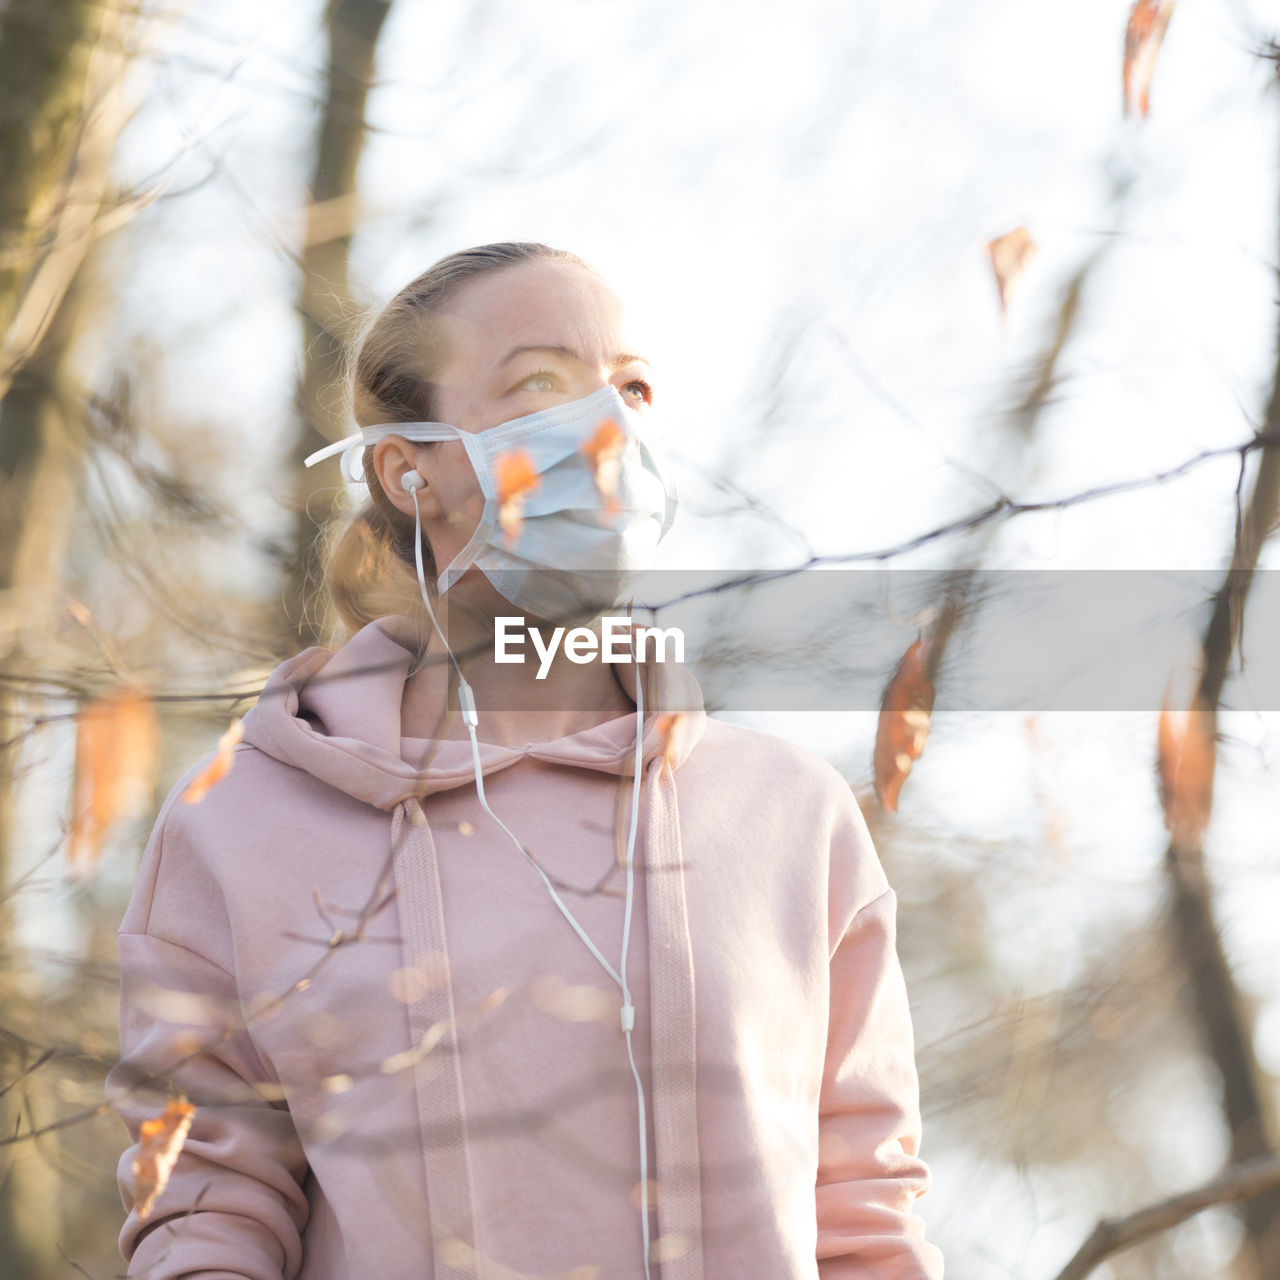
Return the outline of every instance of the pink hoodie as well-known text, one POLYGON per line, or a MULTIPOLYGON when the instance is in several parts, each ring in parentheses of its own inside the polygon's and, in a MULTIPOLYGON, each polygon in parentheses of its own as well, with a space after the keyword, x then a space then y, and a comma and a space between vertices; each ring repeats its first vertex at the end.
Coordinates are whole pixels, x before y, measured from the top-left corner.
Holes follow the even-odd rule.
MULTIPOLYGON (((643 1276, 637 1099, 619 1021, 620 993, 554 906, 540 878, 479 806, 468 743, 401 738, 401 700, 412 654, 385 620, 368 625, 336 652, 314 646, 279 665, 248 715, 230 772, 195 806, 178 798, 203 761, 178 780, 159 813, 119 935, 121 1058, 108 1077, 108 1093, 134 1141, 118 1165, 127 1218, 119 1238, 130 1276, 216 1280, 516 1280, 636 1280, 643 1276), (198 1106, 168 1185, 145 1220, 137 1216, 132 1166, 141 1127, 176 1092, 198 1106)), ((931 1180, 919 1148, 918 1087, 906 991, 895 951, 895 902, 848 784, 824 761, 770 736, 706 718, 697 686, 683 668, 651 663, 645 670, 646 712, 684 714, 664 737, 648 717, 629 974, 637 1018, 632 1040, 646 1101, 654 1280, 940 1280, 943 1261, 912 1208, 931 1180)), ((635 731, 634 713, 556 741, 516 749, 480 744, 490 804, 550 876, 582 926, 616 967, 622 938, 623 868, 635 731)))

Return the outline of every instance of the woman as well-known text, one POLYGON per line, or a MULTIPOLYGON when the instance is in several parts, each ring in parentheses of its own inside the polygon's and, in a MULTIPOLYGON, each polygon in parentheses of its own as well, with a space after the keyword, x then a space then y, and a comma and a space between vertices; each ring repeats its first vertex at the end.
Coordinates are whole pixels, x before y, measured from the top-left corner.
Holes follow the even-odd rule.
POLYGON ((280 664, 247 716, 230 770, 197 805, 181 799, 207 761, 180 778, 160 812, 120 934, 122 1050, 108 1089, 135 1142, 119 1162, 129 1274, 319 1280, 484 1277, 938 1280, 943 1263, 912 1207, 926 1189, 911 1022, 895 945, 895 902, 850 789, 826 762, 769 736, 708 719, 692 676, 670 660, 606 661, 546 643, 556 627, 585 619, 602 639, 674 514, 674 494, 655 432, 653 380, 615 295, 581 259, 537 244, 498 244, 453 254, 410 283, 375 320, 355 361, 353 410, 362 432, 307 461, 361 444, 369 500, 328 539, 326 585, 350 638, 335 652, 317 645, 280 664), (181 1093, 197 1107, 166 1188, 142 1217, 133 1175, 141 1124, 181 1093), (494 627, 513 617, 544 632, 543 657, 498 662, 494 627))

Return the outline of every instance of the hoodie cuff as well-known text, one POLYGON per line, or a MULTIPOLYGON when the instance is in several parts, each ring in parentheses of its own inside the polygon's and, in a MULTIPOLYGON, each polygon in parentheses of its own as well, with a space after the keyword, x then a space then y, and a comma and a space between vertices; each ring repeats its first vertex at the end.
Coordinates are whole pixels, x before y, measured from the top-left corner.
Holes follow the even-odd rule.
POLYGON ((121 1056, 106 1077, 107 1096, 134 1141, 118 1160, 118 1185, 127 1216, 118 1239, 122 1257, 130 1263, 127 1275, 163 1280, 189 1276, 232 1276, 240 1280, 293 1280, 302 1265, 302 1232, 309 1216, 309 1203, 302 1187, 309 1167, 288 1108, 265 1100, 256 1086, 273 1083, 242 1022, 236 982, 228 971, 183 946, 146 934, 119 934, 121 1056), (144 1220, 138 1215, 133 1162, 141 1150, 141 1123, 160 1113, 173 1095, 182 1093, 195 1107, 190 1128, 167 1183, 144 1220))
POLYGON ((906 988, 896 951, 896 896, 889 887, 854 915, 831 961, 831 1003, 827 1049, 819 1111, 819 1165, 816 1182, 818 1274, 824 1280, 942 1280, 943 1260, 940 1250, 925 1239, 923 1220, 914 1211, 915 1200, 930 1188, 930 1170, 918 1153, 921 1136, 918 1081, 906 988))

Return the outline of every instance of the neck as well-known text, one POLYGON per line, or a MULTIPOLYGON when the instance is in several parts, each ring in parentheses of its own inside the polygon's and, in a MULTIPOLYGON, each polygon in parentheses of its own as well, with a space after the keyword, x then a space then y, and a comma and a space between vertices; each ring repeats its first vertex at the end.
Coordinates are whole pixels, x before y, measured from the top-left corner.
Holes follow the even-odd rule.
MULTIPOLYGON (((635 704, 615 675, 615 666, 596 660, 575 664, 560 647, 549 661, 538 657, 526 637, 523 662, 496 662, 491 616, 481 626, 454 611, 437 610, 441 627, 474 694, 479 717, 479 740, 502 746, 517 746, 561 738, 633 712, 635 704)), ((426 652, 406 681, 401 710, 403 736, 419 738, 466 739, 467 732, 460 715, 454 667, 434 630, 426 652)))

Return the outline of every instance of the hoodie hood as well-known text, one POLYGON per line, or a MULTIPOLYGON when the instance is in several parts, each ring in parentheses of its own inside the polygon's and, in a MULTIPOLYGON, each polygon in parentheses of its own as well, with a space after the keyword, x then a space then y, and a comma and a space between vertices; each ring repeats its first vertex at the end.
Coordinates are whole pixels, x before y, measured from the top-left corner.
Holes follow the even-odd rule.
MULTIPOLYGON (((409 638, 413 621, 396 615, 371 621, 336 651, 315 645, 282 662, 271 674, 257 702, 242 718, 243 740, 280 761, 300 769, 363 802, 389 812, 405 800, 475 783, 475 776, 469 741, 408 738, 401 731, 401 707, 405 683, 417 652, 409 638)), ((642 747, 645 764, 661 754, 672 769, 678 768, 703 734, 706 720, 700 687, 682 663, 647 661, 639 664, 644 692, 646 729, 642 747), (678 727, 665 717, 679 715, 678 727)), ((556 740, 515 748, 480 742, 481 768, 486 775, 527 758, 618 774, 631 774, 636 729, 632 713, 556 740)), ((636 667, 619 663, 614 669, 623 688, 634 703, 636 667)))

